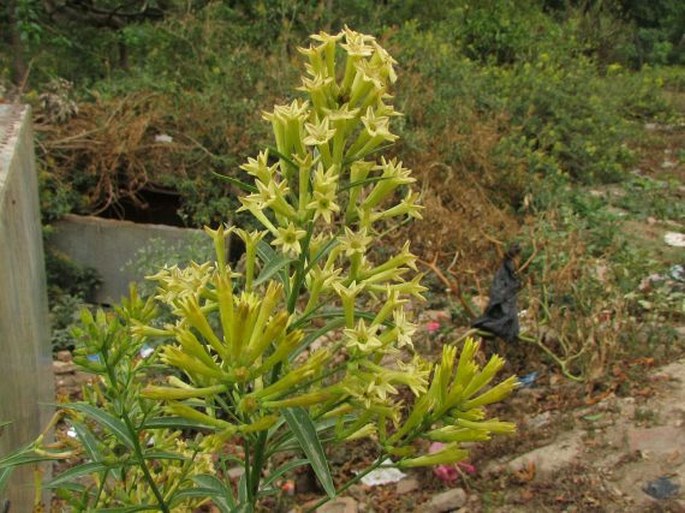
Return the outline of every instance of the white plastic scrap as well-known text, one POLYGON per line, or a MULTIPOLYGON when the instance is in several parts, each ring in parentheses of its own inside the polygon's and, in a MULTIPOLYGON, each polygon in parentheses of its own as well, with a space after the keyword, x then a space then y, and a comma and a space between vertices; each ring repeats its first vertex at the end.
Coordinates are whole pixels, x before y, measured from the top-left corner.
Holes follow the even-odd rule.
POLYGON ((379 486, 397 482, 406 477, 406 474, 402 472, 398 469, 392 466, 394 464, 391 459, 387 459, 383 462, 381 467, 370 472, 360 480, 364 485, 371 486, 379 486))
POLYGON ((155 142, 162 143, 172 143, 173 139, 170 135, 162 133, 163 134, 159 134, 155 135, 155 142))
POLYGON ((67 430, 66 435, 71 438, 75 438, 77 437, 77 433, 75 429, 72 427, 71 427, 67 430))
POLYGON ((154 351, 154 348, 147 344, 144 344, 140 351, 140 355, 142 358, 146 358, 150 356, 154 351))
POLYGON ((685 234, 676 232, 667 232, 664 236, 664 241, 667 245, 677 247, 685 247, 685 234))

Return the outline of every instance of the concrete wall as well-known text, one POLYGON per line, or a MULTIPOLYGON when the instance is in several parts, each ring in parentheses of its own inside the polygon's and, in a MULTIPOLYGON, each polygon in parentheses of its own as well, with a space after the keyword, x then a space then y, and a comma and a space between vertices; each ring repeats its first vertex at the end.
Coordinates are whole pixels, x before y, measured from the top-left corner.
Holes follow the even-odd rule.
MULTIPOLYGON (((36 437, 49 420, 54 399, 43 248, 30 112, 26 107, 0 104, 0 421, 12 421, 0 433, 0 455, 4 455, 36 437)), ((11 513, 19 513, 33 511, 33 469, 25 468, 15 471, 6 490, 0 493, 0 510, 6 498, 11 501, 11 513)))
POLYGON ((85 216, 68 215, 53 225, 53 231, 48 241, 49 245, 78 264, 96 269, 102 279, 102 284, 91 301, 102 304, 118 303, 122 297, 128 297, 129 282, 144 280, 144 271, 129 264, 140 260, 140 249, 147 248, 148 253, 152 253, 147 272, 154 274, 158 268, 165 264, 186 263, 174 261, 176 256, 181 253, 201 253, 213 256, 211 239, 199 230, 162 225, 143 224, 85 216), (164 255, 155 254, 155 244, 162 250, 169 248, 169 260, 159 261, 164 255))

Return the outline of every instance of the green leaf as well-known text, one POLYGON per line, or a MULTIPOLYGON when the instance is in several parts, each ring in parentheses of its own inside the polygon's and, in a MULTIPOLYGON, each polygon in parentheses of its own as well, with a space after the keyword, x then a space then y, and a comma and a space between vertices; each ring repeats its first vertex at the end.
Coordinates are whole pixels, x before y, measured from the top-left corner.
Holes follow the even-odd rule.
POLYGON ((351 189, 358 186, 361 186, 386 180, 387 180, 391 177, 376 176, 378 177, 372 177, 347 183, 339 188, 339 191, 342 192, 346 190, 351 189))
MULTIPOLYGON (((270 262, 278 259, 279 255, 268 243, 262 240, 257 244, 256 253, 265 266, 268 266, 270 262)), ((276 271, 279 275, 280 280, 284 286, 284 293, 287 298, 290 294, 290 288, 289 277, 283 268, 276 271)))
MULTIPOLYGON (((68 482, 70 483, 64 483, 57 487, 59 490, 63 492, 68 491, 73 498, 77 494, 84 494, 88 495, 88 488, 82 484, 78 483, 68 482)), ((47 488, 48 488, 48 485, 43 485, 47 488)))
POLYGON ((254 186, 246 183, 236 178, 227 175, 223 175, 212 170, 212 174, 236 186, 245 191, 253 193, 258 192, 258 189, 254 186))
POLYGON ((270 474, 263 482, 262 487, 267 487, 268 486, 283 475, 291 470, 292 470, 308 463, 308 459, 296 459, 280 467, 270 474))
POLYGON ((280 159, 284 161, 289 165, 295 170, 298 170, 299 168, 292 160, 284 155, 275 148, 271 146, 267 147, 269 153, 274 155, 280 159))
POLYGON ((200 475, 192 476, 193 481, 202 489, 207 490, 207 495, 211 497, 216 506, 220 509, 222 513, 231 513, 235 511, 236 505, 232 490, 232 489, 216 477, 209 474, 204 474, 200 475))
POLYGON ((160 451, 155 451, 153 452, 145 452, 142 457, 146 460, 162 460, 160 459, 171 460, 186 461, 189 459, 185 456, 173 453, 166 452, 160 451))
POLYGON ((7 467, 5 468, 0 468, 0 493, 1 491, 2 493, 6 486, 13 469, 13 467, 7 467))
POLYGON ((53 461, 57 458, 46 455, 36 455, 33 451, 33 443, 29 443, 6 456, 0 459, 0 470, 16 466, 45 462, 46 461, 53 461))
POLYGON ((386 144, 375 148, 367 153, 363 154, 358 153, 348 158, 343 161, 343 166, 346 166, 358 160, 362 160, 368 156, 386 149, 392 147, 392 144, 386 144))
POLYGON ((86 451, 89 458, 94 461, 98 461, 102 460, 102 455, 96 439, 92 432, 82 423, 74 421, 72 425, 77 434, 78 437, 86 451))
POLYGON ((133 513, 141 511, 152 511, 159 512, 159 505, 155 504, 153 505, 141 505, 121 507, 109 508, 100 508, 95 511, 98 513, 133 513))
MULTIPOLYGON (((288 360, 292 361, 314 341, 318 339, 322 336, 333 330, 341 327, 345 325, 345 319, 341 317, 338 317, 329 322, 319 329, 310 333, 305 337, 297 348, 293 350, 288 360)), ((292 324, 293 329, 299 327, 297 322, 292 324)))
POLYGON ((173 430, 182 429, 191 429, 204 430, 208 429, 208 425, 191 420, 176 416, 172 416, 168 417, 160 417, 147 420, 143 425, 143 429, 169 429, 173 430))
POLYGON ((247 473, 243 473, 239 480, 237 488, 238 488, 238 501, 241 507, 238 511, 240 513, 246 513, 251 511, 251 507, 248 494, 247 477, 247 473))
POLYGON ((106 412, 91 405, 83 403, 72 403, 65 407, 67 408, 82 412, 110 431, 118 440, 133 451, 135 445, 125 425, 121 420, 106 412))
POLYGON ((339 244, 338 239, 332 238, 326 243, 312 259, 308 264, 305 270, 305 275, 309 273, 312 268, 321 258, 329 253, 332 248, 339 244))
POLYGON ((296 261, 296 260, 283 254, 276 254, 275 258, 265 262, 265 264, 256 280, 255 280, 253 285, 256 286, 268 280, 291 263, 296 261))
MULTIPOLYGON (((288 432, 284 438, 278 442, 272 453, 287 451, 291 451, 295 450, 299 447, 299 443, 292 432, 288 432)), ((323 432, 335 427, 340 420, 339 416, 338 418, 320 419, 315 424, 317 434, 320 438, 323 432)), ((346 418, 347 416, 342 417, 346 418)))
POLYGON ((306 410, 302 408, 290 408, 282 410, 282 412, 290 429, 296 437, 311 466, 328 496, 333 499, 336 495, 336 490, 330 472, 327 460, 320 441, 317 435, 316 428, 311 418, 306 410))
POLYGON ((47 483, 43 485, 46 488, 56 488, 77 478, 86 475, 94 474, 108 470, 110 467, 104 463, 98 462, 89 462, 78 465, 67 470, 47 483))

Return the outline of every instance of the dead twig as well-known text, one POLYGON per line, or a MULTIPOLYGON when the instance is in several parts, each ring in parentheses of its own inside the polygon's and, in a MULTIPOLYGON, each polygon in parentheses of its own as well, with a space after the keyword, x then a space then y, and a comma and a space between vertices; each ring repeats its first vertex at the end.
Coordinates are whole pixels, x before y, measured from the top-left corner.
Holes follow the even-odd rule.
POLYGON ((474 319, 478 316, 473 311, 473 310, 464 297, 457 279, 453 282, 449 280, 437 265, 437 256, 436 254, 431 262, 419 259, 418 262, 431 270, 442 283, 446 285, 448 292, 455 296, 470 318, 474 319))

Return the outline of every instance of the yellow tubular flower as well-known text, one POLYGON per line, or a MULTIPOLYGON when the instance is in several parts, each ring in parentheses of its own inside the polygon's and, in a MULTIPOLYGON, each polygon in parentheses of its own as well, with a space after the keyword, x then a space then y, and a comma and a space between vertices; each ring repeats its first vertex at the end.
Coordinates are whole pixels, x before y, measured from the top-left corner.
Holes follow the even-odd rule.
POLYGON ((310 38, 323 44, 319 47, 323 49, 324 58, 326 66, 325 71, 327 76, 335 77, 335 52, 337 44, 343 37, 342 33, 333 35, 323 32, 319 32, 321 33, 310 36, 310 38))
POLYGON ((204 424, 208 426, 224 430, 229 430, 236 431, 236 426, 233 425, 226 421, 212 417, 193 408, 185 404, 178 402, 171 402, 166 407, 169 412, 175 415, 204 424))
POLYGON ((210 345, 224 360, 228 359, 229 352, 227 346, 217 337, 204 314, 200 308, 196 298, 190 296, 180 303, 180 307, 183 312, 185 318, 191 326, 195 328, 207 341, 210 345))
POLYGON ((308 209, 314 210, 314 220, 317 220, 321 216, 327 224, 330 224, 332 219, 332 215, 340 211, 340 208, 335 201, 337 196, 335 191, 320 192, 315 190, 313 193, 313 199, 307 206, 308 209))
POLYGON ((259 311, 251 332, 249 338, 247 345, 244 349, 244 358, 241 358, 241 362, 246 366, 252 364, 264 351, 273 341, 273 337, 286 329, 289 315, 285 312, 281 312, 269 320, 273 313, 275 308, 282 297, 283 287, 280 283, 270 281, 259 306, 259 311), (267 321, 269 322, 268 328, 264 331, 267 321))
POLYGON ((254 278, 255 264, 257 247, 260 242, 265 236, 267 232, 265 231, 254 231, 248 232, 242 229, 237 229, 236 232, 243 241, 245 245, 245 290, 251 292, 254 278))
POLYGON ((449 443, 441 450, 437 452, 419 457, 400 460, 397 464, 398 467, 403 468, 412 468, 426 466, 432 466, 444 464, 454 464, 467 458, 470 453, 466 450, 461 448, 458 443, 449 443))
POLYGON ((225 380, 227 376, 216 364, 212 365, 207 364, 188 355, 178 348, 171 346, 166 346, 162 349, 161 356, 161 360, 172 367, 176 367, 185 372, 194 379, 193 381, 201 380, 203 377, 212 380, 225 380))
POLYGON ((366 353, 371 353, 384 346, 378 336, 378 326, 374 325, 367 327, 364 319, 360 319, 354 329, 347 328, 344 330, 344 334, 346 342, 346 347, 351 350, 366 353))
POLYGON ((284 254, 296 257, 301 253, 301 247, 300 242, 306 235, 306 231, 299 228, 291 222, 284 228, 281 227, 277 228, 277 237, 272 241, 272 245, 281 247, 281 250, 284 254))
POLYGON ((195 398, 204 398, 225 392, 228 388, 224 385, 217 385, 209 387, 197 388, 182 388, 155 386, 150 385, 141 390, 141 396, 148 399, 165 400, 175 400, 195 398))

